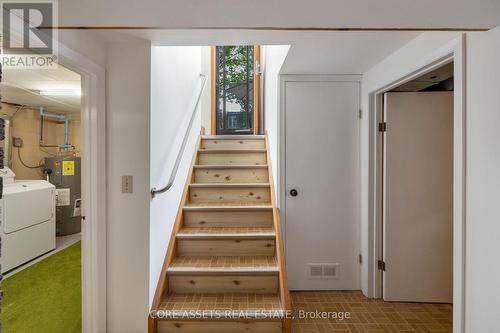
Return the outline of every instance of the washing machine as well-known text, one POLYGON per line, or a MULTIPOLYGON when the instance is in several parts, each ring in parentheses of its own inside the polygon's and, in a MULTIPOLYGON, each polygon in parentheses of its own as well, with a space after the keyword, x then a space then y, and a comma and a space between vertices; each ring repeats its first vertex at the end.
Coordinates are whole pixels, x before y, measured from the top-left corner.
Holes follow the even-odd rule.
POLYGON ((1 273, 6 272, 56 248, 55 197, 55 186, 44 180, 33 180, 15 181, 13 172, 9 168, 0 169, 0 174, 3 179, 3 194, 0 204, 1 254, 1 273))

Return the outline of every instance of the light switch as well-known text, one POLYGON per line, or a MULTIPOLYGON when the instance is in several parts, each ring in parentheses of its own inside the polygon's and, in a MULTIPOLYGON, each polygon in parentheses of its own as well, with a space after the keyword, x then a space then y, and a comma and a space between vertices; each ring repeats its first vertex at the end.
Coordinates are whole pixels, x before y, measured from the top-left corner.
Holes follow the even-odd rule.
POLYGON ((122 178, 122 193, 133 193, 133 176, 129 175, 123 175, 122 178))

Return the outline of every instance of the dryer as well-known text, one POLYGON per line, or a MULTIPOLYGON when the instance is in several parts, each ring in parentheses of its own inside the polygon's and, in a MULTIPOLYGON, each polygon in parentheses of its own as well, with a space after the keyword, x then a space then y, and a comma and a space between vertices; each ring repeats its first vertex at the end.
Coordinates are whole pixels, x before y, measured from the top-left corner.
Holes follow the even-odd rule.
POLYGON ((6 272, 56 248, 55 211, 55 186, 44 180, 36 180, 14 181, 14 174, 6 167, 0 171, 3 179, 3 196, 0 200, 0 223, 2 247, 1 266, 1 273, 6 272))

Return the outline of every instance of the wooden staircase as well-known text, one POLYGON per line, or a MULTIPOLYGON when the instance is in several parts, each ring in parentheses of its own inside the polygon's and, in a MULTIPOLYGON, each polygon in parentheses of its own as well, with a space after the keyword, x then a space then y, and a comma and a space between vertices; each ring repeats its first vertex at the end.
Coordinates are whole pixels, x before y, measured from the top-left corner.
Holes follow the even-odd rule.
POLYGON ((223 333, 251 332, 268 333, 291 332, 291 303, 288 289, 280 217, 276 204, 267 136, 202 136, 198 140, 197 149, 185 188, 149 318, 149 333, 188 332, 223 333))

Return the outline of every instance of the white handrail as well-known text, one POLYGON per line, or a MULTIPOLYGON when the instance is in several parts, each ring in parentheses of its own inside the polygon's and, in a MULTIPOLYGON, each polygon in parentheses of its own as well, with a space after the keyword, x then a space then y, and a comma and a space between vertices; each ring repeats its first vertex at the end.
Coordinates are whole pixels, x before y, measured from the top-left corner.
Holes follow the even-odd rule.
POLYGON ((201 88, 194 108, 186 131, 180 148, 176 158, 175 163, 170 176, 168 183, 164 186, 157 190, 154 186, 151 190, 151 197, 154 198, 158 194, 164 193, 169 190, 172 186, 176 177, 182 158, 184 151, 188 141, 189 136, 195 117, 197 113, 203 92, 206 85, 207 75, 203 74, 200 74, 200 78, 203 80, 201 88))

